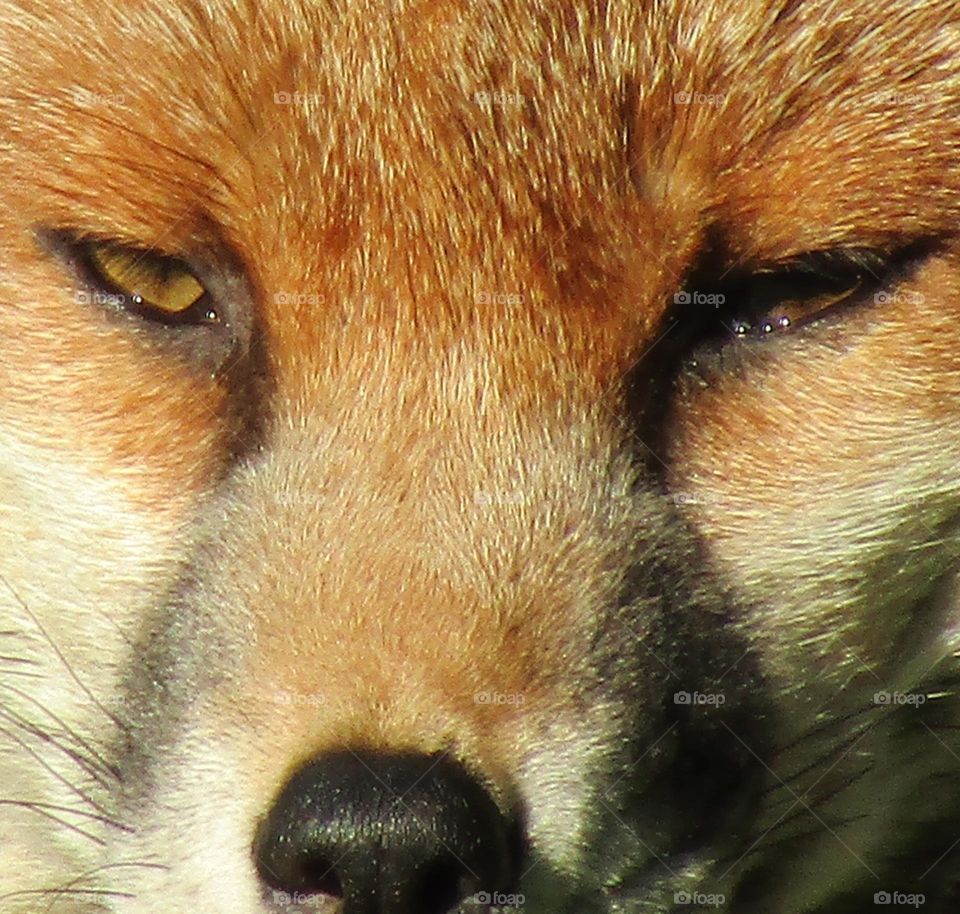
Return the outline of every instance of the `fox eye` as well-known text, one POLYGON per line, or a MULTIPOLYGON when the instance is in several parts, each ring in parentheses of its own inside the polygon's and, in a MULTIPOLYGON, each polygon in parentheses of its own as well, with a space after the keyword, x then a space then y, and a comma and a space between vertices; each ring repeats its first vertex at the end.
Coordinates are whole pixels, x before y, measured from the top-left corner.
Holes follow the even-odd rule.
POLYGON ((934 251, 936 242, 922 240, 888 252, 862 248, 844 248, 809 252, 782 262, 760 266, 751 270, 732 270, 721 274, 721 280, 711 279, 717 272, 709 267, 702 272, 702 283, 693 277, 685 290, 676 294, 675 303, 681 306, 680 314, 693 329, 687 340, 687 351, 715 350, 737 338, 753 341, 779 337, 806 324, 833 317, 846 309, 883 304, 896 295, 910 295, 891 291, 934 251))
POLYGON ((756 273, 742 290, 735 290, 724 316, 730 329, 737 336, 762 336, 803 324, 852 299, 868 287, 876 274, 870 272, 865 257, 837 265, 819 256, 786 265, 780 269, 756 273))
POLYGON ((874 295, 887 283, 891 265, 877 252, 858 250, 810 252, 785 263, 764 267, 748 275, 730 277, 717 291, 715 303, 722 330, 741 338, 756 339, 778 334, 824 317, 845 305, 861 301, 874 295))
POLYGON ((145 318, 168 324, 197 324, 219 322, 219 317, 204 286, 185 263, 178 259, 158 252, 109 241, 80 241, 75 248, 77 263, 89 284, 104 296, 104 303, 118 305, 145 318))

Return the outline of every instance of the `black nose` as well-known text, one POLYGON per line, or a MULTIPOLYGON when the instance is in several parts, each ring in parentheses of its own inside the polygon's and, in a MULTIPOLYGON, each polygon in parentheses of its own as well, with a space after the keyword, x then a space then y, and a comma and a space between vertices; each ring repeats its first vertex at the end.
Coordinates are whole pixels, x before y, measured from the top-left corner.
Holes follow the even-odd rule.
POLYGON ((444 756, 340 751, 313 759, 290 778, 259 830, 254 847, 259 876, 272 891, 310 899, 308 910, 334 910, 336 899, 342 899, 341 914, 453 914, 472 896, 507 891, 518 863, 509 825, 486 790, 457 763, 444 756))

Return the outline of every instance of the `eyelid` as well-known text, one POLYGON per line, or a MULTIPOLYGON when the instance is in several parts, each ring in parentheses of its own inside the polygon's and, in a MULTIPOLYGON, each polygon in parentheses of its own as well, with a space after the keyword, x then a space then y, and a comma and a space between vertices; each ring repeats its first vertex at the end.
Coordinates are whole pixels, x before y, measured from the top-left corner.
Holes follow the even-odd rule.
POLYGON ((944 238, 925 236, 887 247, 848 246, 802 253, 777 262, 753 263, 730 269, 727 262, 708 252, 690 275, 685 294, 676 297, 670 320, 687 330, 673 336, 671 348, 677 371, 700 365, 699 371, 736 371, 744 357, 753 365, 762 353, 775 355, 778 345, 827 325, 837 328, 852 313, 882 309, 886 299, 882 294, 910 282, 917 269, 946 248, 944 238))
POLYGON ((119 302, 125 310, 146 320, 170 326, 219 323, 219 314, 213 307, 206 288, 182 260, 142 249, 107 243, 88 243, 80 245, 77 251, 77 260, 87 282, 120 296, 119 302), (173 278, 174 285, 166 285, 173 278))
POLYGON ((812 275, 824 277, 850 275, 858 272, 864 280, 888 284, 901 281, 919 265, 943 249, 943 239, 936 236, 922 236, 886 246, 862 246, 852 245, 819 249, 801 253, 779 261, 758 264, 750 271, 751 275, 775 274, 812 275))
POLYGON ((170 326, 197 326, 219 323, 221 319, 205 285, 184 258, 166 252, 108 237, 67 230, 42 230, 37 231, 38 242, 71 268, 81 283, 94 293, 103 296, 103 304, 148 322, 170 326), (162 300, 165 295, 189 295, 194 291, 198 293, 187 307, 165 307, 162 300), (136 282, 139 275, 142 291, 149 294, 151 286, 158 301, 150 301, 148 294, 139 295, 128 283, 136 282), (169 278, 177 278, 186 284, 166 290, 163 285, 169 278), (130 281, 124 282, 123 273, 130 273, 130 281))
POLYGON ((111 333, 127 334, 140 352, 173 359, 177 365, 204 378, 213 377, 229 382, 243 367, 256 364, 256 372, 261 373, 255 296, 242 260, 214 227, 190 243, 188 253, 159 249, 117 234, 107 234, 71 226, 35 224, 31 231, 39 252, 59 267, 60 278, 50 282, 64 297, 64 325, 81 318, 87 327, 94 320, 111 333), (181 268, 186 268, 204 288, 206 294, 186 314, 162 317, 131 302, 111 299, 100 281, 90 273, 83 261, 83 246, 93 242, 118 245, 128 250, 147 251, 152 258, 167 258, 181 268))
POLYGON ((753 274, 790 272, 826 275, 857 271, 873 273, 878 280, 891 256, 891 252, 874 248, 858 247, 843 247, 809 251, 780 261, 759 265, 753 274))
POLYGON ((114 244, 84 244, 82 253, 99 278, 131 293, 135 304, 140 305, 148 303, 170 314, 184 313, 198 301, 206 292, 202 284, 182 262, 143 251, 114 244), (161 307, 160 299, 166 299, 161 307))
POLYGON ((751 271, 732 276, 725 284, 728 325, 734 333, 738 323, 746 324, 761 337, 776 337, 783 317, 787 318, 785 325, 790 331, 844 309, 882 303, 878 294, 904 282, 918 265, 930 257, 939 247, 934 239, 922 239, 891 249, 848 247, 808 252, 778 263, 758 266, 751 271))

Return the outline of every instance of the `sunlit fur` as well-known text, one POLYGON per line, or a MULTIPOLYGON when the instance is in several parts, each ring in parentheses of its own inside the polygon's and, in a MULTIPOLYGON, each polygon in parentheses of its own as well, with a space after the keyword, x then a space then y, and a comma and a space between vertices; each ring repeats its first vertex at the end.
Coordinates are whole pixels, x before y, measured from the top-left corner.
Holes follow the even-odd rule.
POLYGON ((667 914, 690 892, 727 912, 866 911, 876 892, 924 893, 925 911, 952 912, 960 823, 957 673, 960 483, 960 6, 952 0, 721 0, 472 2, 83 0, 62 4, 0 0, 0 913, 268 914, 250 853, 254 830, 290 773, 317 752, 342 747, 446 752, 460 760, 527 829, 526 914, 667 914), (920 252, 858 305, 768 339, 696 348, 705 314, 676 308, 676 293, 707 273, 714 282, 834 248, 920 252), (166 331, 89 301, 52 238, 63 230, 154 249, 196 264, 232 317, 229 353, 196 328, 166 331), (680 709, 672 696, 683 691, 724 695, 722 707, 680 709))

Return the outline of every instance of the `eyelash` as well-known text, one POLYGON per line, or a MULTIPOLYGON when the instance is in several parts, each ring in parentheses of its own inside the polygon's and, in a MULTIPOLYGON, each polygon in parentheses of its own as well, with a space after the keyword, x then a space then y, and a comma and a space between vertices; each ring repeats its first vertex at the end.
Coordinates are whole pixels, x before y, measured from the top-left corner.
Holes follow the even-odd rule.
MULTIPOLYGON (((73 245, 73 260, 82 280, 89 287, 120 299, 119 305, 124 311, 151 322, 167 326, 195 326, 219 323, 220 317, 213 305, 210 294, 205 289, 202 296, 189 308, 181 312, 171 312, 151 303, 138 295, 131 296, 111 282, 93 262, 92 251, 95 245, 103 242, 79 241, 73 245)), ((169 269, 188 269, 179 259, 157 252, 121 245, 131 252, 169 269)))
MULTIPOLYGON (((716 320, 703 320, 691 343, 691 349, 712 342, 721 346, 735 339, 756 341, 779 336, 835 313, 840 309, 868 302, 884 289, 900 281, 909 270, 932 252, 929 243, 923 242, 888 252, 862 248, 847 248, 810 252, 787 262, 753 270, 732 273, 720 283, 707 284, 701 300, 712 305, 711 311, 716 320)), ((696 293, 687 293, 687 306, 697 304, 696 293)), ((683 315, 688 320, 690 315, 687 309, 683 315)))
POLYGON ((171 312, 121 288, 111 281, 94 262, 93 251, 111 247, 149 262, 159 276, 166 271, 181 271, 193 275, 193 271, 182 259, 169 254, 113 239, 89 235, 72 230, 39 228, 36 234, 39 243, 72 271, 88 304, 97 304, 160 326, 180 327, 201 326, 222 323, 222 318, 208 290, 197 280, 204 292, 193 305, 181 312, 171 312))

